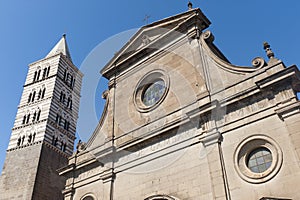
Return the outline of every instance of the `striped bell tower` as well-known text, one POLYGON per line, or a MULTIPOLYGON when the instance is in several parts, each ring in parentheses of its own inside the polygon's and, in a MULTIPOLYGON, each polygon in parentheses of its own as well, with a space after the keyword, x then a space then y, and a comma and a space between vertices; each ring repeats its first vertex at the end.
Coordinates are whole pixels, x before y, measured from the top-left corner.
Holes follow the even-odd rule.
POLYGON ((61 167, 67 165, 68 157, 72 155, 74 144, 79 107, 81 83, 83 75, 73 63, 70 54, 66 41, 66 36, 64 35, 46 57, 29 65, 28 72, 14 125, 8 147, 5 161, 0 181, 0 199, 44 199, 64 199, 61 192, 64 187, 65 181, 63 177, 59 177, 56 170, 61 167))

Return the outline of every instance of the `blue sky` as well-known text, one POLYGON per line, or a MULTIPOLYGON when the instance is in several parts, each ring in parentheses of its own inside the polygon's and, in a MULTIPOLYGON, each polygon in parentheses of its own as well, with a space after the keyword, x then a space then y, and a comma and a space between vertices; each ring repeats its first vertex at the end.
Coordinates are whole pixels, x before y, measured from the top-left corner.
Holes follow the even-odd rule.
MULTIPOLYGON (((60 1, 56 0, 46 1, 31 0, 27 1, 15 0, 7 1, 1 0, 0 5, 0 23, 1 27, 0 48, 1 71, 0 78, 1 96, 0 101, 0 172, 5 158, 5 154, 21 95, 29 64, 45 57, 64 32, 66 33, 70 51, 74 64, 80 68, 84 60, 97 45, 118 33, 140 27, 146 24, 143 20, 146 15, 150 16, 149 23, 187 10, 187 0, 155 0, 147 1, 143 0, 103 1, 92 0, 86 1, 60 1)), ((300 45, 300 25, 298 21, 300 17, 300 2, 293 0, 280 1, 278 0, 270 1, 254 0, 250 1, 232 0, 227 1, 213 0, 193 0, 194 7, 200 7, 212 23, 210 29, 215 37, 215 43, 233 64, 251 66, 251 60, 258 56, 266 57, 262 47, 263 41, 269 41, 276 57, 284 61, 287 66, 294 64, 300 65, 299 49, 300 45)), ((102 102, 100 96, 104 87, 98 87, 95 101, 98 116, 101 112, 102 102)), ((101 60, 105 63, 109 56, 105 55, 101 60)), ((104 65, 99 62, 99 69, 104 65)), ((80 115, 80 120, 86 120, 80 115)))

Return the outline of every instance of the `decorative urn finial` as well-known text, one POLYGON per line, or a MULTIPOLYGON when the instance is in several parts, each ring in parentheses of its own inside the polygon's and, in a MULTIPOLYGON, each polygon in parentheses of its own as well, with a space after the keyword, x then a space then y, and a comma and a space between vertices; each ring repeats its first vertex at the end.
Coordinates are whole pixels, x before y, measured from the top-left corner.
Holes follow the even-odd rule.
POLYGON ((188 3, 188 10, 192 10, 193 6, 193 5, 190 0, 188 3))
POLYGON ((272 51, 268 42, 264 42, 263 45, 265 51, 269 59, 274 58, 274 53, 272 51))

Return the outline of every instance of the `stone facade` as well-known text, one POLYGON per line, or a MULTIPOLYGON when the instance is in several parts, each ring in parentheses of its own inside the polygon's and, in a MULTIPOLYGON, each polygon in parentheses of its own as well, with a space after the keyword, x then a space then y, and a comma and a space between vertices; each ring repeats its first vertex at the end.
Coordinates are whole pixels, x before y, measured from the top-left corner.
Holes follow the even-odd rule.
POLYGON ((29 70, 8 149, 0 184, 0 199, 55 199, 76 200, 209 200, 236 200, 240 199, 259 200, 277 199, 294 200, 300 199, 300 195, 296 186, 300 183, 300 104, 296 94, 300 89, 300 73, 296 66, 286 67, 283 62, 275 57, 268 43, 263 44, 268 57, 268 62, 261 58, 255 58, 250 66, 236 66, 230 63, 222 53, 214 44, 214 36, 207 29, 211 23, 199 9, 192 9, 189 3, 189 11, 152 23, 141 28, 101 71, 102 75, 109 80, 108 89, 102 94, 106 101, 102 116, 96 129, 87 143, 79 143, 76 152, 72 154, 74 143, 82 74, 73 64, 64 37, 45 58, 30 65, 29 70), (38 70, 45 70, 46 75, 40 81, 37 77, 38 70), (40 96, 37 101, 32 100, 36 94, 40 96))
POLYGON ((89 199, 102 200, 200 200, 245 199, 249 200, 270 199, 300 199, 300 195, 296 186, 300 183, 299 149, 300 145, 300 104, 296 95, 300 88, 299 72, 296 66, 286 67, 283 62, 277 59, 267 43, 263 44, 269 58, 267 62, 262 58, 255 58, 249 67, 232 65, 213 43, 215 37, 207 29, 210 23, 200 9, 191 9, 186 12, 142 27, 101 71, 102 75, 109 80, 108 89, 103 95, 106 100, 104 111, 97 127, 87 144, 81 145, 77 152, 69 158, 69 164, 58 171, 68 179, 63 192, 66 200, 85 200, 89 199))
POLYGON ((80 93, 82 74, 72 62, 64 35, 62 38, 44 59, 38 61, 30 64, 22 95, 13 128, 0 181, 0 199, 18 199, 22 200, 35 199, 51 200, 64 199, 61 191, 64 187, 66 178, 58 176, 57 169, 63 167, 68 163, 68 157, 72 155, 74 145, 76 126, 78 115, 80 93))

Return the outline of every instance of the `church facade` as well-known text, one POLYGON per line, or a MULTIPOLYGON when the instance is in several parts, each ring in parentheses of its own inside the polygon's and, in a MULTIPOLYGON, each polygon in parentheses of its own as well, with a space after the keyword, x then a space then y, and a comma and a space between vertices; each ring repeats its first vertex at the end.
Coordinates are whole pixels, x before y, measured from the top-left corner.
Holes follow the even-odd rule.
POLYGON ((76 152, 73 151, 78 113, 82 74, 73 64, 64 36, 45 58, 30 65, 12 133, 2 174, 0 180, 0 199, 77 200, 235 200, 243 199, 252 200, 300 200, 300 194, 297 187, 300 182, 300 105, 297 94, 300 90, 300 73, 296 66, 285 66, 283 62, 276 58, 268 43, 263 44, 268 60, 258 57, 253 60, 251 66, 237 66, 232 64, 214 44, 214 36, 208 29, 211 22, 198 8, 194 9, 189 3, 189 11, 143 26, 101 70, 101 74, 109 80, 107 89, 103 94, 106 103, 100 120, 89 141, 78 143, 76 152))
POLYGON ((59 170, 60 175, 67 178, 66 185, 63 191, 65 200, 212 200, 245 199, 249 200, 286 199, 300 199, 300 194, 297 187, 300 182, 300 104, 296 94, 300 88, 300 75, 296 66, 286 67, 283 62, 275 57, 268 43, 263 43, 268 59, 267 61, 260 57, 253 59, 252 66, 236 66, 230 63, 222 53, 214 44, 214 36, 208 29, 210 22, 200 9, 192 9, 190 4, 190 9, 186 12, 152 23, 141 28, 128 42, 107 64, 101 71, 102 75, 109 80, 108 88, 103 94, 106 104, 98 125, 89 141, 78 145, 77 151, 69 159, 69 164, 59 170))

